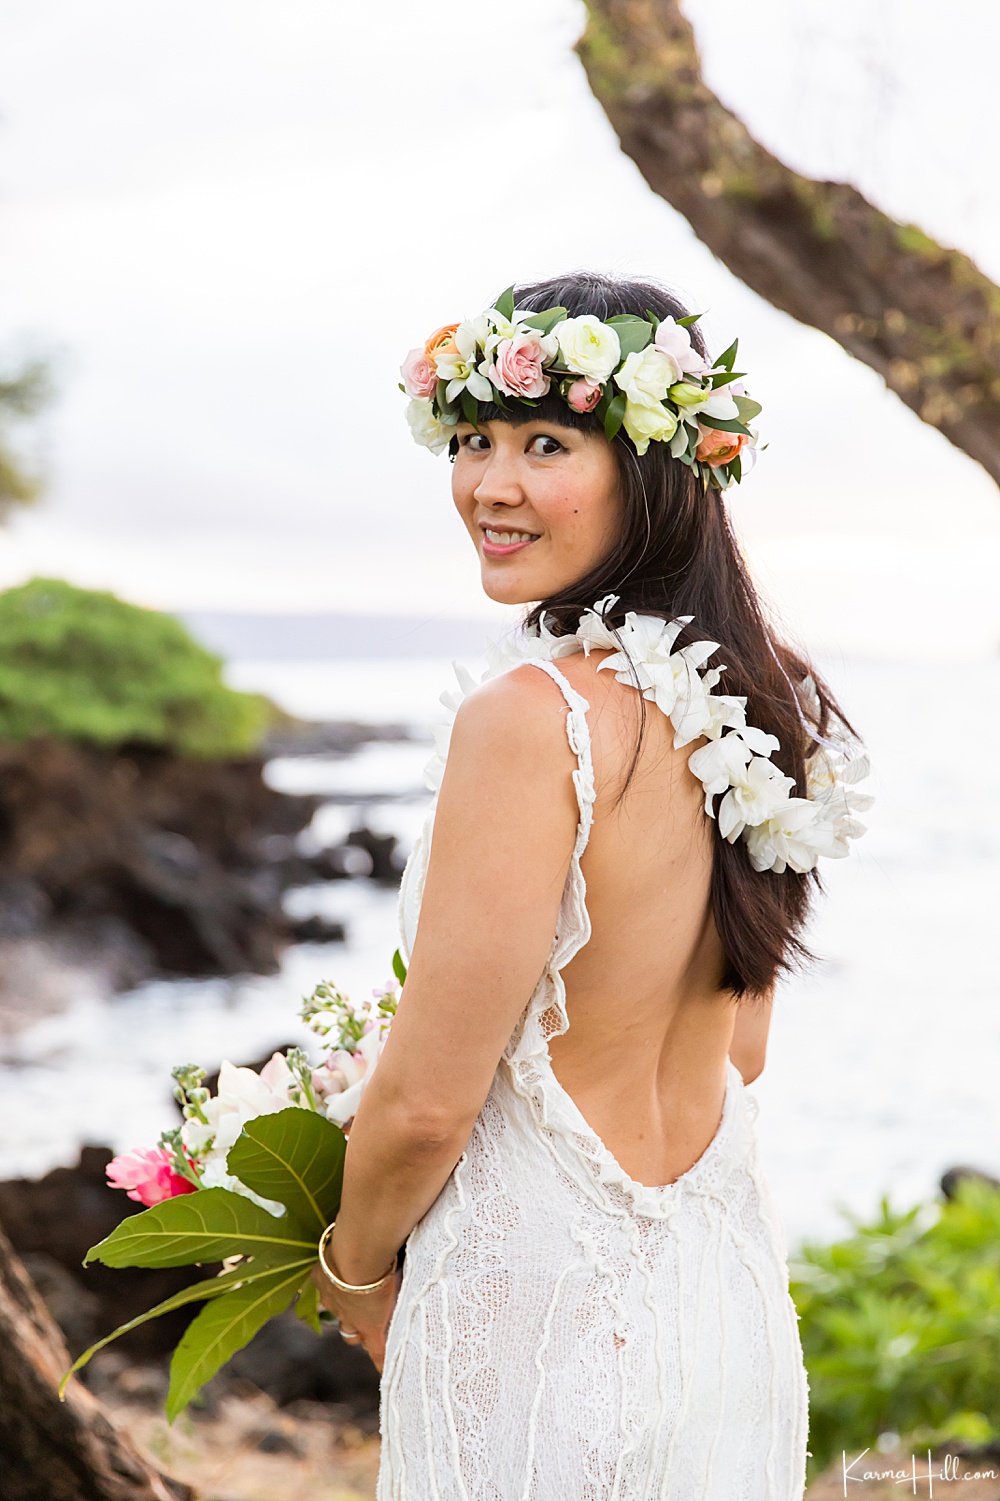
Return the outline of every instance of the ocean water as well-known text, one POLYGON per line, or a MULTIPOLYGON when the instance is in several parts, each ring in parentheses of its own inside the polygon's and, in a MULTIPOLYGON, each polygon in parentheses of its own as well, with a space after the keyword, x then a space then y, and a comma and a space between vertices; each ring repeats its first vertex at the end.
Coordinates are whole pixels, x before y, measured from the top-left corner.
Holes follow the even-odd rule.
MULTIPOLYGON (((810 935, 820 961, 778 993, 767 1067, 750 1089, 760 1102, 758 1125, 762 1158, 793 1246, 804 1237, 828 1238, 848 1228, 841 1210, 870 1215, 884 1192, 898 1208, 935 1194, 940 1174, 962 1162, 1000 1175, 1000 999, 995 952, 1000 875, 1000 783, 992 771, 992 748, 1000 743, 1000 661, 909 663, 820 661, 872 751, 876 805, 867 817, 869 831, 846 861, 824 862, 827 888, 810 935)), ((290 894, 294 910, 344 919, 349 935, 345 945, 296 946, 276 976, 213 981, 156 982, 112 999, 88 994, 66 1013, 40 1021, 8 1044, 0 1063, 0 1176, 35 1175, 74 1158, 81 1141, 149 1145, 174 1119, 168 1070, 176 1062, 249 1061, 277 1046, 309 1038, 295 1018, 300 999, 323 977, 358 995, 386 981, 396 938, 396 891, 353 880, 290 894)), ((436 696, 453 681, 449 662, 437 659, 241 663, 229 669, 232 681, 270 693, 295 713, 410 725, 414 740, 372 745, 348 760, 286 758, 271 763, 267 774, 275 786, 339 799, 321 810, 309 837, 321 845, 341 838, 355 822, 398 834, 404 849, 415 834, 429 795, 422 781, 428 724, 443 715, 436 696)))

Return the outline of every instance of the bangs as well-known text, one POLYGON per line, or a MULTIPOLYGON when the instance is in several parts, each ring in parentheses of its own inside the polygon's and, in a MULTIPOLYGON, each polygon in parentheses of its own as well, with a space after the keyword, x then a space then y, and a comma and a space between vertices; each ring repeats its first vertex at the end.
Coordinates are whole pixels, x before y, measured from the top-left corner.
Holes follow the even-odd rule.
POLYGON ((578 413, 556 391, 551 390, 547 395, 529 404, 514 398, 507 398, 504 408, 495 403, 477 402, 477 421, 481 423, 490 422, 505 422, 515 426, 523 425, 535 421, 543 421, 583 431, 603 431, 603 422, 593 413, 578 413))

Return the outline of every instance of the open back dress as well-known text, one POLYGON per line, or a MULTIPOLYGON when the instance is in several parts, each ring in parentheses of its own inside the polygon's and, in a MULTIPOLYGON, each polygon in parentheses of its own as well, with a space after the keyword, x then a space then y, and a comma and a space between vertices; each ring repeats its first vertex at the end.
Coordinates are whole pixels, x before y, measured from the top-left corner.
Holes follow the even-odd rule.
MULTIPOLYGON (((754 1123, 758 1107, 730 1059, 722 1122, 696 1165, 666 1187, 645 1186, 628 1177, 553 1074, 547 1042, 569 1028, 562 970, 592 935, 580 860, 591 829, 595 793, 586 701, 550 660, 535 660, 564 694, 579 814, 577 835, 548 962, 504 1052, 469 1142, 443 1190, 408 1238, 401 1289, 390 1325, 381 1384, 381 1456, 377 1501, 799 1501, 805 1484, 808 1387, 788 1272, 785 1234, 759 1161, 754 1123)), ((407 864, 400 893, 401 952, 408 963, 418 920, 433 827, 433 805, 407 864)))

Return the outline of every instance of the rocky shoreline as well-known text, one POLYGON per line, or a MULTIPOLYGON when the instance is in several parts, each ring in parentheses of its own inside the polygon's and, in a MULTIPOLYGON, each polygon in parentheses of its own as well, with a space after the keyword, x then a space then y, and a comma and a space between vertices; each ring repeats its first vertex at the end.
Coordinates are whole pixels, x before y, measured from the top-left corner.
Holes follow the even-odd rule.
POLYGON ((382 881, 397 881, 396 839, 357 828, 340 847, 303 855, 301 836, 326 798, 275 791, 263 775, 268 761, 275 756, 349 756, 371 741, 408 739, 403 726, 370 727, 352 723, 308 724, 290 721, 277 725, 257 757, 204 762, 139 745, 110 751, 50 739, 0 747, 0 1038, 84 995, 107 996, 157 976, 201 976, 275 972, 284 949, 293 942, 329 942, 344 938, 342 925, 313 917, 295 922, 284 909, 288 889, 363 875, 382 881))

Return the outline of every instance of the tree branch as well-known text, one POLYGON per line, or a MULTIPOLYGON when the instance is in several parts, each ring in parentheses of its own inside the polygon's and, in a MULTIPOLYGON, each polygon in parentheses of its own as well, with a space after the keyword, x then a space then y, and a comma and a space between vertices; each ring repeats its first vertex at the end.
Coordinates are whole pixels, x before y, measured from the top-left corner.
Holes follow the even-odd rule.
POLYGON ((58 1384, 71 1363, 61 1335, 6 1237, 0 1232, 0 1501, 176 1501, 191 1494, 188 1488, 165 1478, 117 1431, 96 1398, 74 1379, 68 1387, 65 1404, 58 1401, 58 1384))
POLYGON ((697 235, 743 282, 775 306, 826 333, 878 373, 906 405, 984 467, 1000 484, 1000 290, 962 253, 941 246, 916 227, 894 221, 847 184, 811 180, 793 171, 758 143, 704 83, 693 31, 676 0, 586 0, 589 22, 577 48, 593 90, 622 144, 652 189, 686 217, 697 235))

